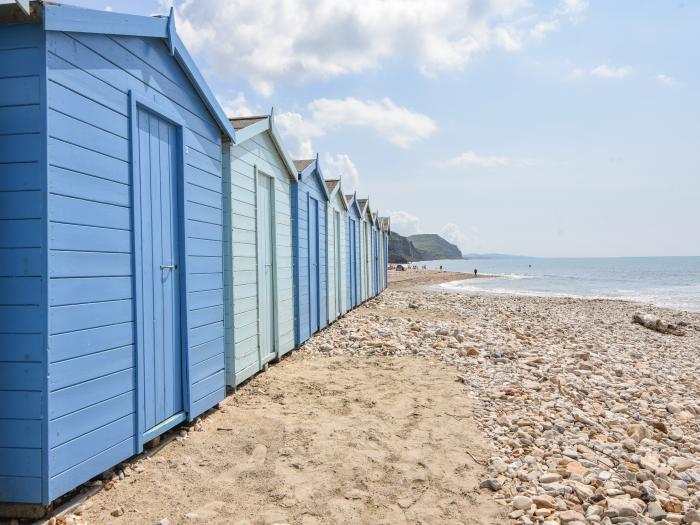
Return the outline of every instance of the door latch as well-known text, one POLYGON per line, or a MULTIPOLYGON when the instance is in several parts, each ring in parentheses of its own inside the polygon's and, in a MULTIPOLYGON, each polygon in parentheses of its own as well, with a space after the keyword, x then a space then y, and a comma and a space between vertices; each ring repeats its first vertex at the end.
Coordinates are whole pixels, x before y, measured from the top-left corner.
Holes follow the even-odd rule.
POLYGON ((160 269, 168 269, 172 270, 177 269, 177 265, 160 265, 160 269))

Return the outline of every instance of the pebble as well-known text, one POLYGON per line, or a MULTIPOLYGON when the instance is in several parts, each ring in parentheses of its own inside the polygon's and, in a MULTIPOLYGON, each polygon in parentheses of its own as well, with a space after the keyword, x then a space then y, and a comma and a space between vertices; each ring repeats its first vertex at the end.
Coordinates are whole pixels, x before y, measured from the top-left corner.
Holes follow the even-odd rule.
POLYGON ((520 495, 513 498, 512 503, 513 508, 519 510, 527 510, 531 508, 532 503, 531 499, 525 496, 520 495))
POLYGON ((450 365, 468 396, 475 400, 474 421, 493 444, 495 452, 487 467, 492 477, 482 480, 479 487, 492 492, 503 502, 512 502, 508 519, 517 524, 599 524, 700 523, 700 427, 697 423, 700 412, 700 314, 644 306, 644 310, 675 324, 686 323, 685 337, 659 334, 631 322, 640 305, 619 301, 458 294, 438 290, 387 290, 375 299, 345 316, 304 344, 303 352, 332 356, 416 356, 450 365))

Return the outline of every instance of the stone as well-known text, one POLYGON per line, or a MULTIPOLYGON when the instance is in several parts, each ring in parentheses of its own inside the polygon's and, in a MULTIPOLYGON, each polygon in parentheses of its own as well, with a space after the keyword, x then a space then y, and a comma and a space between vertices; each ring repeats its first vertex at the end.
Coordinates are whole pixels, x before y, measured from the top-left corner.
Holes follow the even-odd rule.
POLYGON ((539 482, 543 484, 548 484, 560 482, 562 478, 560 474, 554 473, 545 473, 539 477, 539 482))
POLYGON ((542 508, 553 509, 557 508, 557 502, 555 498, 546 494, 541 495, 537 495, 532 498, 532 503, 534 503, 538 508, 542 508))
POLYGON ((502 487, 502 483, 497 480, 493 478, 489 478, 489 479, 484 480, 480 483, 479 487, 482 488, 486 488, 492 491, 499 491, 502 487))
POLYGON ((512 501, 512 505, 514 509, 523 510, 529 510, 532 505, 532 500, 525 496, 519 495, 514 497, 512 501))
POLYGON ((700 523, 700 511, 696 509, 690 509, 684 514, 683 519, 683 523, 687 524, 700 523))
POLYGON ((119 507, 111 511, 111 516, 115 517, 119 517, 123 515, 124 513, 124 512, 123 508, 119 507))
POLYGON ((585 516, 578 512, 574 510, 567 510, 560 513, 559 517, 562 523, 583 522, 585 522, 585 516))
POLYGON ((673 414, 677 414, 681 412, 683 408, 681 404, 675 402, 671 402, 666 405, 666 409, 669 413, 673 414))
POLYGON ((693 467, 697 464, 695 462, 687 458, 681 457, 671 457, 668 461, 668 465, 675 470, 679 472, 683 472, 693 467))
POLYGON ((646 514, 654 520, 660 520, 665 518, 667 514, 658 502, 652 501, 647 505, 646 514))

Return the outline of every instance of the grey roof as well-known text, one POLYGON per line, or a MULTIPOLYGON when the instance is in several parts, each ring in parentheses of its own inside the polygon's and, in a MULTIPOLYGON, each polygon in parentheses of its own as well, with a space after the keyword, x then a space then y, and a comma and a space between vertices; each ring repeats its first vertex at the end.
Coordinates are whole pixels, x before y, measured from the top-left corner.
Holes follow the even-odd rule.
POLYGON ((351 204, 354 198, 354 195, 344 195, 346 202, 349 206, 351 204))
POLYGON ((315 162, 315 159, 305 159, 301 160, 294 160, 294 164, 298 172, 298 173, 302 173, 306 168, 314 162, 315 162))
POLYGON ((270 116, 268 115, 261 115, 259 116, 237 117, 233 118, 229 118, 229 122, 230 121, 235 130, 239 130, 266 119, 270 116))
POLYGON ((358 205, 363 214, 364 212, 368 202, 368 199, 358 199, 358 205))
POLYGON ((325 181, 328 188, 329 193, 332 193, 336 186, 339 184, 340 180, 338 179, 331 179, 325 181))
POLYGON ((390 228, 390 222, 389 217, 379 217, 378 222, 379 220, 380 228, 383 230, 389 230, 390 228))

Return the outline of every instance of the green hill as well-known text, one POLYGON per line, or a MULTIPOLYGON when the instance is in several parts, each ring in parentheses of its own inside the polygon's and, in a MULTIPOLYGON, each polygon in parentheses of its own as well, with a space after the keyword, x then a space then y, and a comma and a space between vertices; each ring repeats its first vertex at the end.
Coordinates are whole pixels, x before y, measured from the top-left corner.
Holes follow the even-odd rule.
POLYGON ((450 243, 436 234, 421 234, 404 237, 395 232, 391 232, 389 240, 389 263, 402 263, 444 259, 461 259, 462 255, 458 247, 450 243))
POLYGON ((394 264, 403 264, 414 261, 420 260, 421 255, 415 248, 412 242, 405 237, 400 235, 397 233, 392 231, 390 234, 388 248, 389 253, 388 262, 394 264))
POLYGON ((456 259, 462 259, 462 253, 456 245, 450 243, 440 236, 436 234, 418 234, 407 237, 418 251, 421 255, 421 260, 456 259))

